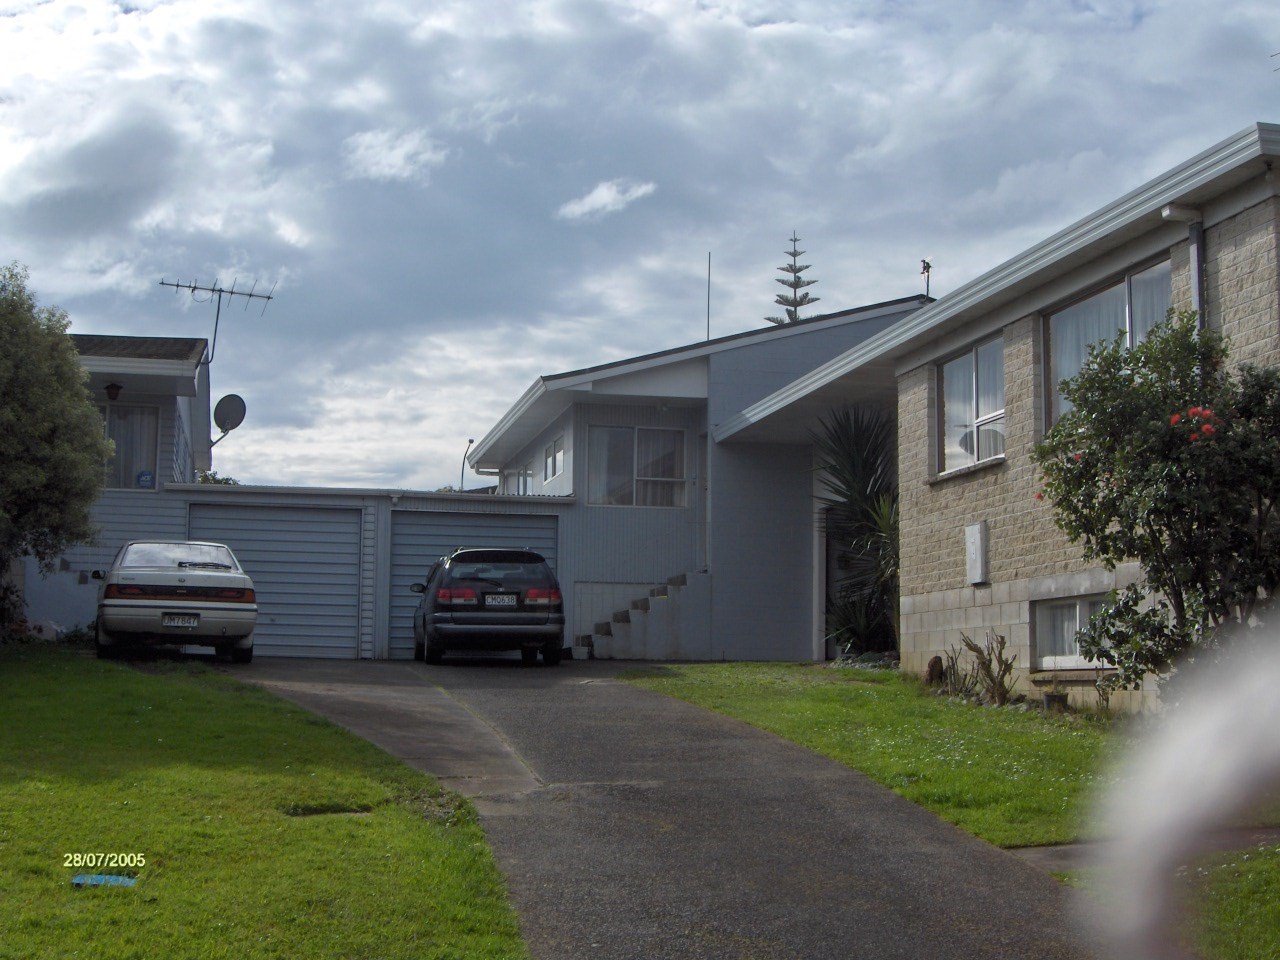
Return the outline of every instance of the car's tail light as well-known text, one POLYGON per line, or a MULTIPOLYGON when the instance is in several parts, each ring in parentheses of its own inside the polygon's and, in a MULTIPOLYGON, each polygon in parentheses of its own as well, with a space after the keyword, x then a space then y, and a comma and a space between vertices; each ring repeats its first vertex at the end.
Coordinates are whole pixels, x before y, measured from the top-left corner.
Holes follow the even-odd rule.
POLYGON ((254 588, 187 587, 164 585, 109 584, 104 588, 103 599, 186 601, 209 600, 236 603, 256 603, 256 594, 254 588))
POLYGON ((108 584, 104 591, 104 599, 138 599, 148 596, 148 591, 142 587, 136 585, 108 584))
POLYGON ((437 591, 436 600, 437 604, 458 606, 463 605, 469 605, 473 606, 477 604, 477 598, 476 591, 472 588, 441 588, 437 591))
POLYGON ((560 606, 562 602, 562 595, 560 590, 555 588, 531 588, 526 591, 525 600, 526 605, 533 606, 560 606))

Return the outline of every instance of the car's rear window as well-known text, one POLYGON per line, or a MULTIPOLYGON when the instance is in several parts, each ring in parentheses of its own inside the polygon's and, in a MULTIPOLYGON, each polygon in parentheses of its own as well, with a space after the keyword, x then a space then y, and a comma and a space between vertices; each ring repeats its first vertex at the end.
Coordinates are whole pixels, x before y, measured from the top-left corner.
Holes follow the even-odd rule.
MULTIPOLYGON (((547 564, 542 559, 530 560, 530 554, 518 554, 523 559, 503 561, 498 559, 484 560, 468 554, 465 560, 453 560, 448 569, 448 579, 453 581, 474 580, 503 584, 530 583, 551 583, 554 578, 547 564)), ((494 557, 499 555, 495 550, 494 557)))
POLYGON ((120 563, 121 567, 162 567, 205 566, 232 569, 239 569, 234 557, 227 547, 215 544, 185 543, 136 543, 127 546, 120 563))

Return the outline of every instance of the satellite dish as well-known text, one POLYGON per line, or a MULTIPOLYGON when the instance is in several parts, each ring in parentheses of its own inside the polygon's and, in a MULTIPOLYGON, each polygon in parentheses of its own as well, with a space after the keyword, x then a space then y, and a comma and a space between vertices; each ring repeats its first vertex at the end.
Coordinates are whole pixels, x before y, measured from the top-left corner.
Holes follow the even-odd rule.
POLYGON ((244 420, 246 413, 246 406, 244 401, 239 395, 229 394, 220 399, 214 409, 214 422, 224 435, 239 426, 244 420))

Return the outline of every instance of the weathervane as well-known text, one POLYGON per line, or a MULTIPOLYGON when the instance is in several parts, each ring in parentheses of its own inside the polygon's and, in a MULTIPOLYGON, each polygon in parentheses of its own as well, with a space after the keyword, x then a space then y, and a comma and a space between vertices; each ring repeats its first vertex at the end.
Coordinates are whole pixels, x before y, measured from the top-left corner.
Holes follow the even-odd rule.
POLYGON ((921 276, 925 277, 926 288, 925 295, 929 297, 930 285, 930 280, 932 265, 930 259, 921 259, 921 276))
POLYGON ((216 341, 223 295, 232 298, 238 296, 246 298, 245 311, 252 299, 264 300, 262 311, 264 315, 267 303, 273 299, 275 283, 268 294, 256 294, 256 280, 249 291, 235 290, 237 278, 229 289, 221 286, 219 281, 215 279, 213 286, 203 286, 194 281, 190 283, 172 282, 161 279, 160 285, 189 291, 196 302, 208 302, 216 298, 215 325, 207 354, 201 362, 206 366, 212 363, 216 349, 216 341), (208 295, 202 301, 198 295, 203 293, 208 295))

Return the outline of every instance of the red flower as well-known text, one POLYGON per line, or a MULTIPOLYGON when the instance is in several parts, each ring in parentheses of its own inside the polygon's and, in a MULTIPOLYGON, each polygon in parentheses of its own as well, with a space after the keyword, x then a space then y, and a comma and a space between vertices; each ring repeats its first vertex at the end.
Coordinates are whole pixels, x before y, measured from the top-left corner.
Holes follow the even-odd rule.
POLYGON ((1037 491, 1034 495, 1034 499, 1037 501, 1041 501, 1044 499, 1044 495, 1042 491, 1037 491))
POLYGON ((1082 454, 1079 452, 1075 452, 1073 456, 1074 461, 1079 462, 1082 458, 1082 454))
POLYGON ((1202 408, 1198 406, 1194 406, 1189 408, 1187 412, 1189 416, 1195 417, 1199 417, 1202 413, 1202 408))
POLYGON ((1190 434, 1188 441, 1198 441, 1201 435, 1197 432, 1190 434))
POLYGON ((1201 415, 1206 418, 1213 418, 1213 412, 1209 407, 1204 407, 1201 411, 1201 415))
POLYGON ((1214 434, 1216 430, 1214 426, 1210 424, 1206 424, 1201 427, 1201 431, 1205 436, 1209 436, 1214 434))
POLYGON ((1181 413, 1176 413, 1170 416, 1170 425, 1177 425, 1181 421, 1182 417, 1181 413))

